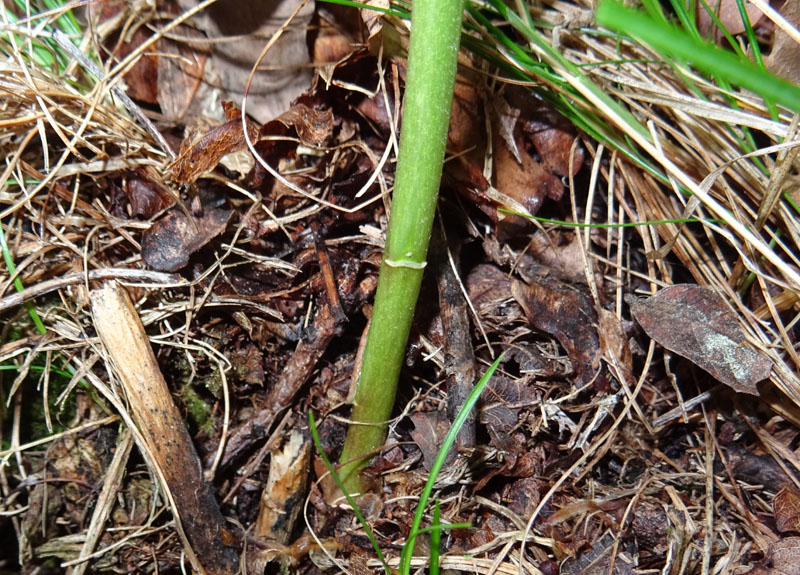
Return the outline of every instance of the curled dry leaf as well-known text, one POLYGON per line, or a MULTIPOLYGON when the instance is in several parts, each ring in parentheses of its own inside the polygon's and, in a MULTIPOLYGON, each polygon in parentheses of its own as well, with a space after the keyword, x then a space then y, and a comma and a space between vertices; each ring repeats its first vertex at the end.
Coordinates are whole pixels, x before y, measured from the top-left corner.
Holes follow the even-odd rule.
MULTIPOLYGON (((188 143, 184 142, 179 157, 174 160, 171 166, 173 180, 178 183, 191 183, 205 173, 214 169, 223 157, 246 148, 240 110, 233 104, 225 101, 224 106, 228 121, 211 129, 195 141, 188 143)), ((248 134, 252 142, 256 139, 258 131, 257 127, 253 122, 247 121, 248 134)))
POLYGON ((212 239, 224 231, 232 214, 230 210, 206 209, 202 215, 195 217, 192 223, 182 211, 174 211, 153 224, 142 236, 142 257, 147 264, 155 270, 174 272, 185 266, 188 262, 191 255, 207 244, 212 239))
POLYGON ((688 359, 736 391, 758 395, 756 384, 769 377, 773 362, 750 347, 741 331, 735 315, 714 291, 696 285, 682 284, 669 287, 643 301, 630 297, 626 298, 636 320, 650 337, 667 349, 688 359))
POLYGON ((301 142, 309 147, 321 146, 331 135, 334 123, 333 113, 330 108, 319 110, 312 107, 303 102, 297 102, 288 110, 272 121, 264 125, 261 131, 261 136, 283 135, 286 131, 281 128, 293 128, 301 142))
POLYGON ((591 297, 580 288, 540 274, 538 277, 529 277, 527 285, 519 281, 513 281, 511 291, 513 296, 523 309, 528 320, 534 328, 554 336, 565 349, 573 364, 573 369, 580 383, 585 383, 591 380, 600 365, 601 351, 596 325, 597 318, 591 297))
POLYGON ((793 487, 787 485, 781 489, 772 501, 773 510, 777 529, 782 533, 789 531, 800 532, 800 491, 793 487))

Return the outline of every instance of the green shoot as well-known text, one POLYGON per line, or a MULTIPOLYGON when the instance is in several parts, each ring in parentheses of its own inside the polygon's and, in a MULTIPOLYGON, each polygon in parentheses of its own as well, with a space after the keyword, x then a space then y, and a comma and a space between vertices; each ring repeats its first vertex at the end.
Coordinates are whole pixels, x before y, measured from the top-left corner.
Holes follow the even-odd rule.
POLYGON ((504 356, 500 355, 476 384, 453 423, 438 452, 425 486, 421 494, 415 515, 408 538, 402 549, 399 571, 401 575, 409 575, 415 539, 420 532, 420 527, 424 514, 426 505, 433 489, 434 484, 461 427, 475 405, 499 365, 504 356))
POLYGON ((393 408, 398 382, 424 270, 442 172, 457 65, 464 0, 414 0, 403 121, 389 224, 371 323, 366 344, 351 417, 354 422, 348 431, 341 459, 348 462, 339 470, 348 492, 361 491, 360 471, 369 462, 366 456, 384 443, 389 419, 393 408))
MULTIPOLYGON (((11 276, 15 273, 16 267, 7 244, 2 226, 0 224, 0 249, 7 268, 11 276)), ((37 331, 40 335, 44 335, 47 330, 31 302, 25 302, 24 306, 30 317, 37 331)), ((14 280, 14 287, 19 292, 23 291, 24 287, 20 278, 17 276, 14 280)))
MULTIPOLYGON (((436 502, 432 526, 420 528, 424 512, 425 506, 430 496, 434 484, 460 429, 502 360, 502 354, 490 367, 476 384, 454 421, 451 428, 440 447, 420 499, 408 538, 403 546, 399 571, 399 575, 410 575, 410 565, 416 537, 425 533, 431 533, 431 545, 430 562, 432 575, 438 571, 440 535, 442 529, 468 528, 472 526, 466 523, 440 524, 438 501, 436 502)), ((313 413, 309 411, 309 424, 314 444, 324 463, 339 488, 345 496, 357 519, 364 529, 388 575, 393 575, 382 553, 371 529, 358 509, 355 500, 349 495, 339 474, 324 452, 317 430, 313 413)))
MULTIPOLYGON (((429 575, 439 575, 439 563, 441 540, 441 530, 438 529, 431 532, 430 540, 429 571, 429 575)), ((440 510, 439 499, 435 500, 432 522, 433 526, 440 526, 440 510)))
POLYGON ((308 414, 310 428, 314 444, 327 469, 328 469, 337 486, 345 496, 348 503, 356 516, 357 519, 364 529, 378 557, 382 564, 387 575, 393 575, 381 551, 377 541, 369 525, 359 510, 355 501, 346 489, 338 473, 326 455, 320 440, 316 425, 314 416, 311 410, 308 414))

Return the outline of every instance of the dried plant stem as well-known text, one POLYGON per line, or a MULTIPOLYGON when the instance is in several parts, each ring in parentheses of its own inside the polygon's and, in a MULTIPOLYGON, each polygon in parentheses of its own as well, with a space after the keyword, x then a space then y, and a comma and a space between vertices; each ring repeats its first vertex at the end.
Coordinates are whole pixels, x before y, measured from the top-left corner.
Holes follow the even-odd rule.
POLYGON ((174 404, 138 315, 125 289, 114 281, 91 293, 92 308, 97 331, 108 353, 126 394, 132 417, 146 444, 138 446, 148 452, 153 465, 158 466, 158 476, 165 482, 164 489, 171 493, 179 520, 195 555, 206 572, 232 575, 239 570, 237 552, 223 543, 226 533, 224 521, 210 486, 204 480, 201 464, 180 413, 174 404))

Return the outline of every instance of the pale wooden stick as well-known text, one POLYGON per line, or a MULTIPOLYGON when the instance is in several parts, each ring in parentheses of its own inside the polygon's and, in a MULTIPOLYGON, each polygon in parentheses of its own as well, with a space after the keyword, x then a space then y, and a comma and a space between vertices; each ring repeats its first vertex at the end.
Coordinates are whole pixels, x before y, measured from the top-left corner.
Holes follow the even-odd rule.
POLYGON ((149 453, 149 458, 158 469, 158 475, 165 484, 163 488, 170 493, 175 504, 173 511, 180 522, 192 549, 203 569, 212 574, 233 575, 238 572, 239 564, 237 552, 222 542, 232 540, 232 535, 225 529, 224 521, 210 486, 204 480, 201 464, 179 411, 174 404, 141 322, 130 298, 124 288, 115 282, 110 282, 101 289, 92 292, 91 297, 95 326, 125 392, 132 418, 139 430, 145 444, 138 447, 149 453))

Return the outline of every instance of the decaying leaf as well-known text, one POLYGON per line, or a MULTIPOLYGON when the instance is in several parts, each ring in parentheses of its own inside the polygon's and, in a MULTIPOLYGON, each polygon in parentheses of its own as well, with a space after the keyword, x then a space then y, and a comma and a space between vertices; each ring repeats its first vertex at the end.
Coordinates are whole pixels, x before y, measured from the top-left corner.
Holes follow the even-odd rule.
MULTIPOLYGON (((800 83, 800 45, 788 34, 778 27, 775 32, 771 54, 764 61, 766 67, 772 72, 794 83, 800 83)), ((788 22, 796 27, 800 24, 800 2, 794 1, 786 1, 780 10, 782 15, 788 22)))
POLYGON ((596 328, 597 318, 591 297, 576 285, 572 285, 541 275, 537 277, 530 277, 527 284, 516 280, 512 284, 512 294, 523 309, 532 326, 555 337, 564 348, 569 356, 579 383, 588 383, 599 368, 601 356, 600 344, 596 328))
POLYGON ((772 547, 772 560, 773 568, 770 575, 800 575, 800 537, 789 537, 776 542, 772 547))
MULTIPOLYGON (((228 121, 211 129, 198 139, 190 143, 184 143, 179 156, 170 166, 173 180, 178 183, 191 183, 205 173, 215 168, 223 157, 246 148, 242 123, 239 108, 228 102, 224 103, 228 121)), ((252 142, 256 138, 258 129, 254 123, 248 121, 248 134, 252 142)))
POLYGON ((758 395, 756 384, 769 376, 773 363, 749 346, 734 315, 714 291, 696 285, 682 284, 669 287, 643 301, 626 297, 636 320, 648 335, 665 348, 688 359, 736 391, 758 395))
POLYGON ((783 532, 791 531, 800 532, 800 491, 794 487, 786 486, 774 497, 772 503, 777 530, 783 532))
POLYGON ((292 107, 278 117, 264 125, 261 130, 261 136, 270 136, 286 134, 286 130, 280 128, 279 125, 286 129, 293 128, 301 142, 308 146, 321 146, 331 134, 334 122, 332 110, 328 108, 320 111, 301 101, 295 103, 292 107))
MULTIPOLYGON (((271 0, 256 2, 245 0, 219 0, 194 17, 194 24, 212 40, 212 60, 230 99, 241 103, 253 67, 262 49, 300 4, 299 0, 271 0)), ((249 86, 247 112, 259 122, 269 121, 287 109, 292 101, 309 87, 313 74, 306 42, 306 32, 314 12, 314 3, 308 2, 272 46, 264 63, 269 69, 256 71, 249 86)), ((179 5, 186 11, 201 3, 197 0, 179 0, 179 5)))
MULTIPOLYGON (((722 25, 732 35, 742 34, 745 30, 745 26, 740 14, 737 0, 717 0, 706 5, 714 12, 722 25)), ((706 37, 713 33, 711 39, 715 42, 722 42, 724 35, 719 26, 716 26, 707 9, 698 5, 697 16, 697 25, 701 34, 706 37)), ((756 26, 763 13, 754 5, 745 1, 745 10, 752 26, 756 26)))
POLYGON ((177 210, 170 213, 155 223, 142 235, 142 257, 149 266, 158 271, 176 271, 187 264, 191 255, 207 244, 212 239, 224 231, 232 214, 230 210, 206 209, 202 215, 195 217, 192 223, 183 212, 177 210))
POLYGON ((124 191, 130 205, 132 216, 142 216, 149 219, 159 212, 165 209, 174 203, 173 197, 155 179, 150 177, 145 172, 140 172, 127 178, 125 184, 124 191))
POLYGON ((423 456, 423 465, 428 472, 431 469, 440 447, 450 427, 450 423, 444 411, 436 411, 432 412, 418 412, 411 415, 411 420, 416 428, 411 432, 411 436, 422 452, 423 456))
POLYGON ((593 543, 591 548, 575 559, 569 558, 562 564, 561 573, 565 575, 607 575, 611 573, 615 575, 633 575, 635 563, 628 553, 618 552, 615 556, 611 553, 615 547, 614 543, 616 538, 612 534, 607 532, 603 537, 593 543), (611 563, 613 559, 613 573, 611 563))
POLYGON ((169 119, 178 120, 184 118, 193 118, 202 113, 208 104, 207 98, 219 97, 206 76, 206 65, 210 49, 202 33, 189 25, 182 25, 175 31, 181 40, 165 37, 160 38, 158 44, 158 103, 164 116, 169 119), (188 38, 198 38, 198 43, 189 43, 188 38))

